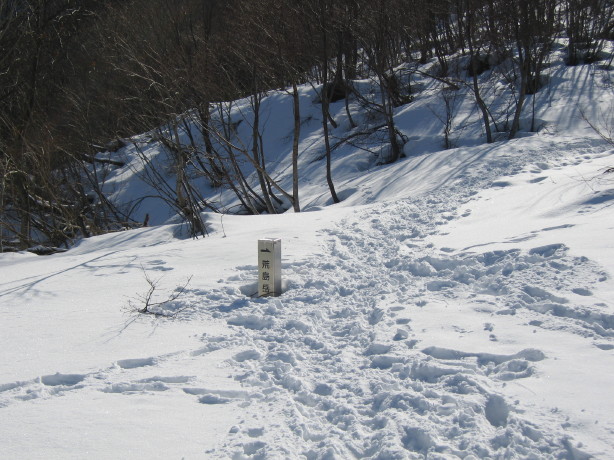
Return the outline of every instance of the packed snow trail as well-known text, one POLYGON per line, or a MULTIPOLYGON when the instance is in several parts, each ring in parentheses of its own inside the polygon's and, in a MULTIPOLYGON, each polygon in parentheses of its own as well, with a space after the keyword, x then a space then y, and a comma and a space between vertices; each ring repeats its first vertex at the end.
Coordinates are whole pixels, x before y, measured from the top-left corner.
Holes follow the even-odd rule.
MULTIPOLYGON (((498 177, 518 174, 529 162, 543 165, 564 161, 559 151, 571 151, 570 145, 554 145, 549 149, 518 154, 497 152, 479 168, 465 171, 457 180, 415 198, 357 209, 354 215, 320 233, 325 244, 310 260, 283 266, 288 285, 283 296, 277 299, 252 299, 245 302, 213 292, 210 299, 222 300, 214 315, 237 329, 230 344, 243 350, 234 355, 235 379, 258 395, 245 410, 251 417, 244 427, 234 427, 226 441, 211 455, 239 458, 283 458, 301 455, 310 458, 436 458, 582 458, 582 452, 576 449, 561 426, 561 416, 551 413, 549 423, 535 423, 524 416, 518 401, 508 401, 501 390, 509 382, 531 377, 547 357, 540 349, 518 347, 513 353, 495 354, 485 342, 483 351, 467 351, 431 345, 427 324, 415 319, 437 302, 445 308, 452 303, 467 323, 483 328, 490 342, 498 341, 489 319, 493 314, 514 317, 517 323, 564 330, 612 344, 614 317, 593 307, 571 304, 565 296, 576 291, 590 296, 590 288, 608 277, 597 265, 585 258, 572 256, 562 244, 476 253, 431 247, 424 238, 439 233, 446 223, 468 212, 463 208, 477 191, 492 185, 498 177)), ((209 338, 216 344, 225 341, 221 336, 209 338)), ((209 394, 204 403, 220 402, 209 394)), ((250 284, 241 286, 244 293, 250 292, 250 284)), ((583 145, 582 150, 588 155, 592 150, 583 145)), ((242 279, 250 280, 251 269, 242 279)))

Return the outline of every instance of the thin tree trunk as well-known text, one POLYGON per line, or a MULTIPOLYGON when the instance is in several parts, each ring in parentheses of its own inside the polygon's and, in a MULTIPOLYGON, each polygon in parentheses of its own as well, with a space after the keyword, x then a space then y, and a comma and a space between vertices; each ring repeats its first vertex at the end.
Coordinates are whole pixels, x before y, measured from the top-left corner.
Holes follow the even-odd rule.
POLYGON ((322 118, 326 155, 326 179, 328 184, 332 199, 334 203, 339 203, 340 201, 336 193, 332 177, 331 164, 331 151, 329 138, 328 119, 330 118, 329 111, 329 101, 327 89, 328 81, 328 71, 327 48, 326 33, 325 31, 323 37, 322 62, 323 66, 322 77, 323 81, 321 99, 322 118))
POLYGON ((207 101, 199 110, 201 133, 204 141, 206 157, 211 169, 210 175, 213 188, 218 187, 222 184, 223 173, 215 162, 215 159, 217 155, 212 144, 210 132, 210 121, 209 104, 207 101))
MULTIPOLYGON (((261 153, 259 147, 260 143, 259 122, 259 113, 261 96, 255 91, 252 97, 252 106, 254 113, 254 119, 252 127, 252 152, 254 161, 261 166, 264 171, 264 158, 260 159, 260 155, 261 153)), ((261 169, 257 167, 257 175, 261 190, 263 199, 268 213, 272 214, 276 213, 269 196, 264 176, 261 169)))
POLYGON ((292 84, 293 88, 293 100, 294 126, 293 145, 292 156, 293 190, 293 207, 295 212, 300 212, 299 195, 299 186, 298 163, 300 132, 300 104, 298 91, 296 83, 294 80, 292 84))
MULTIPOLYGON (((228 115, 228 120, 225 119, 222 104, 220 102, 218 109, 219 109, 220 119, 224 131, 223 136, 220 136, 221 140, 225 142, 227 152, 239 186, 237 195, 248 211, 254 214, 259 214, 259 213, 250 196, 246 188, 247 185, 242 172, 238 164, 231 145, 230 144, 231 134, 230 123, 230 115, 228 115)), ((228 181, 231 185, 233 183, 231 175, 227 173, 228 181)), ((228 114, 230 114, 230 105, 228 109, 228 114)))
POLYGON ((472 75, 473 91, 476 102, 481 112, 486 135, 487 143, 492 143, 493 139, 490 124, 488 110, 484 101, 481 96, 477 73, 477 58, 478 58, 473 45, 473 29, 474 25, 472 19, 472 13, 469 13, 467 19, 467 42, 469 51, 470 61, 472 69, 472 75))
POLYGON ((391 153, 390 157, 386 159, 385 163, 392 163, 400 159, 401 151, 396 134, 396 130, 394 122, 393 109, 386 83, 383 78, 382 74, 379 75, 382 106, 385 117, 389 140, 391 148, 391 153))
POLYGON ((520 118, 526 96, 527 85, 528 83, 529 66, 527 49, 523 50, 519 47, 519 54, 521 74, 521 79, 519 95, 513 120, 509 135, 509 139, 514 139, 520 127, 520 118))

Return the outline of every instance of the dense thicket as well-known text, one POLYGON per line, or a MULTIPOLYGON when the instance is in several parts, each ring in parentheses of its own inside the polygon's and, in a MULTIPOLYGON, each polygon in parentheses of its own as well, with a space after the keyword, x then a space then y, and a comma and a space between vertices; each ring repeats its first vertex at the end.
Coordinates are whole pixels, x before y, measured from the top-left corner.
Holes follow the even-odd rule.
POLYGON ((235 192, 245 212, 275 212, 286 202, 299 212, 297 163, 300 110, 297 86, 308 81, 320 86, 327 165, 327 179, 333 200, 338 201, 330 172, 331 150, 327 129, 336 122, 327 114, 330 101, 360 95, 353 90, 352 79, 369 76, 379 88, 379 98, 360 101, 380 117, 390 154, 381 161, 392 162, 401 156, 403 139, 394 125, 393 108, 411 101, 411 83, 397 67, 434 62, 427 74, 443 84, 443 99, 448 109, 452 92, 464 84, 472 93, 483 120, 485 141, 492 142, 494 129, 515 137, 526 97, 541 89, 541 73, 555 37, 568 38, 568 65, 598 60, 605 41, 614 38, 612 1, 606 0, 265 0, 0 0, 0 200, 1 250, 30 246, 39 240, 55 245, 68 244, 72 237, 100 233, 131 222, 129 212, 117 209, 99 192, 100 179, 87 164, 101 160, 93 156, 111 140, 154 129, 174 157, 177 184, 166 188, 154 172, 150 178, 165 199, 188 221, 194 235, 205 232, 199 211, 216 207, 202 200, 185 169, 194 168, 214 186, 227 186, 235 192), (283 88, 293 95, 295 124, 293 191, 283 190, 266 172, 258 117, 260 100, 266 90, 283 88), (255 114, 252 144, 243 147, 231 144, 229 126, 224 122, 228 101, 249 96, 255 114), (503 116, 493 113, 482 95, 485 90, 477 75, 499 63, 514 95, 510 111, 503 116), (200 130, 200 140, 180 141, 178 132, 188 112, 200 130), (236 162, 240 154, 257 169, 258 186, 254 188, 242 175, 236 162), (467 56, 469 64, 463 70, 453 66, 452 56, 467 56))

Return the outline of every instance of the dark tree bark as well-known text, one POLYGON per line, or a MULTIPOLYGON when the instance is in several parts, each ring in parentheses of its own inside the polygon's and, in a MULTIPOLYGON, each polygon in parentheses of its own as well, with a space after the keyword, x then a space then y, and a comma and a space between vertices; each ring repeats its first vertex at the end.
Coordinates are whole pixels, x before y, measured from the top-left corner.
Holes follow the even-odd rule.
POLYGON ((474 1, 469 0, 466 16, 466 27, 465 36, 467 39, 467 43, 472 71, 472 86, 475 99, 482 115, 482 119, 486 135, 487 143, 492 143, 493 139, 490 124, 488 110, 484 101, 481 96, 480 87, 478 80, 478 73, 477 64, 479 56, 479 48, 477 51, 474 46, 474 39, 477 32, 475 17, 475 12, 473 8, 474 1))
POLYGON ((340 201, 336 192, 332 176, 332 163, 328 124, 331 117, 329 111, 329 105, 330 101, 327 89, 328 85, 328 34, 327 30, 328 26, 327 17, 329 13, 330 9, 328 5, 328 0, 320 0, 320 13, 321 53, 322 78, 321 103, 322 122, 325 146, 326 160, 326 179, 333 202, 338 204, 340 201))
POLYGON ((292 168, 293 172, 292 176, 293 188, 293 199, 292 201, 294 212, 300 212, 299 192, 299 184, 298 161, 299 151, 300 129, 301 124, 300 117, 300 105, 298 89, 296 83, 293 81, 292 88, 294 124, 292 152, 292 168))

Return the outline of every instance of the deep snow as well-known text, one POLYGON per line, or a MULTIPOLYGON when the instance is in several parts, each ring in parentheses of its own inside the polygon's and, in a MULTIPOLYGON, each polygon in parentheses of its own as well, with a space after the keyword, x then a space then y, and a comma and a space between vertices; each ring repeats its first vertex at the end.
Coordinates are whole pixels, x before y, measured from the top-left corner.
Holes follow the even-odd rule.
MULTIPOLYGON (((301 143, 302 212, 248 217, 206 213, 210 236, 196 240, 177 238, 183 227, 172 223, 91 238, 65 253, 42 258, 26 253, 0 255, 0 450, 5 458, 540 458, 610 458, 614 449, 614 239, 614 172, 614 150, 591 131, 577 113, 580 105, 590 118, 612 103, 612 90, 600 86, 610 75, 594 66, 551 67, 551 89, 539 95, 538 114, 545 129, 508 142, 480 143, 480 125, 474 122, 455 135, 457 149, 441 150, 441 128, 432 112, 438 97, 433 89, 397 111, 398 126, 411 139, 404 149, 408 157, 392 165, 377 167, 371 154, 346 145, 335 153, 334 174, 344 202, 332 206, 325 189, 322 161, 314 161, 322 149, 313 89, 302 88, 304 126, 301 143), (256 244, 259 237, 281 237, 284 292, 279 298, 256 298, 256 244), (162 302, 189 279, 185 292, 156 310, 173 317, 141 315, 134 312, 147 288, 146 275, 157 284, 156 299, 162 302)), ((289 95, 277 92, 264 101, 269 123, 264 132, 271 165, 288 174, 289 95)), ((133 175, 138 162, 128 146, 123 153, 135 167, 111 172, 107 186, 127 202, 145 189, 133 175)), ((154 202, 141 206, 160 225, 169 213, 154 202)), ((478 117, 467 97, 459 104, 459 118, 478 117)), ((343 103, 336 106, 340 135, 344 128, 343 103)), ((160 148, 152 143, 147 151, 154 159, 160 148)), ((232 197, 226 194, 224 206, 233 206, 232 197)))

